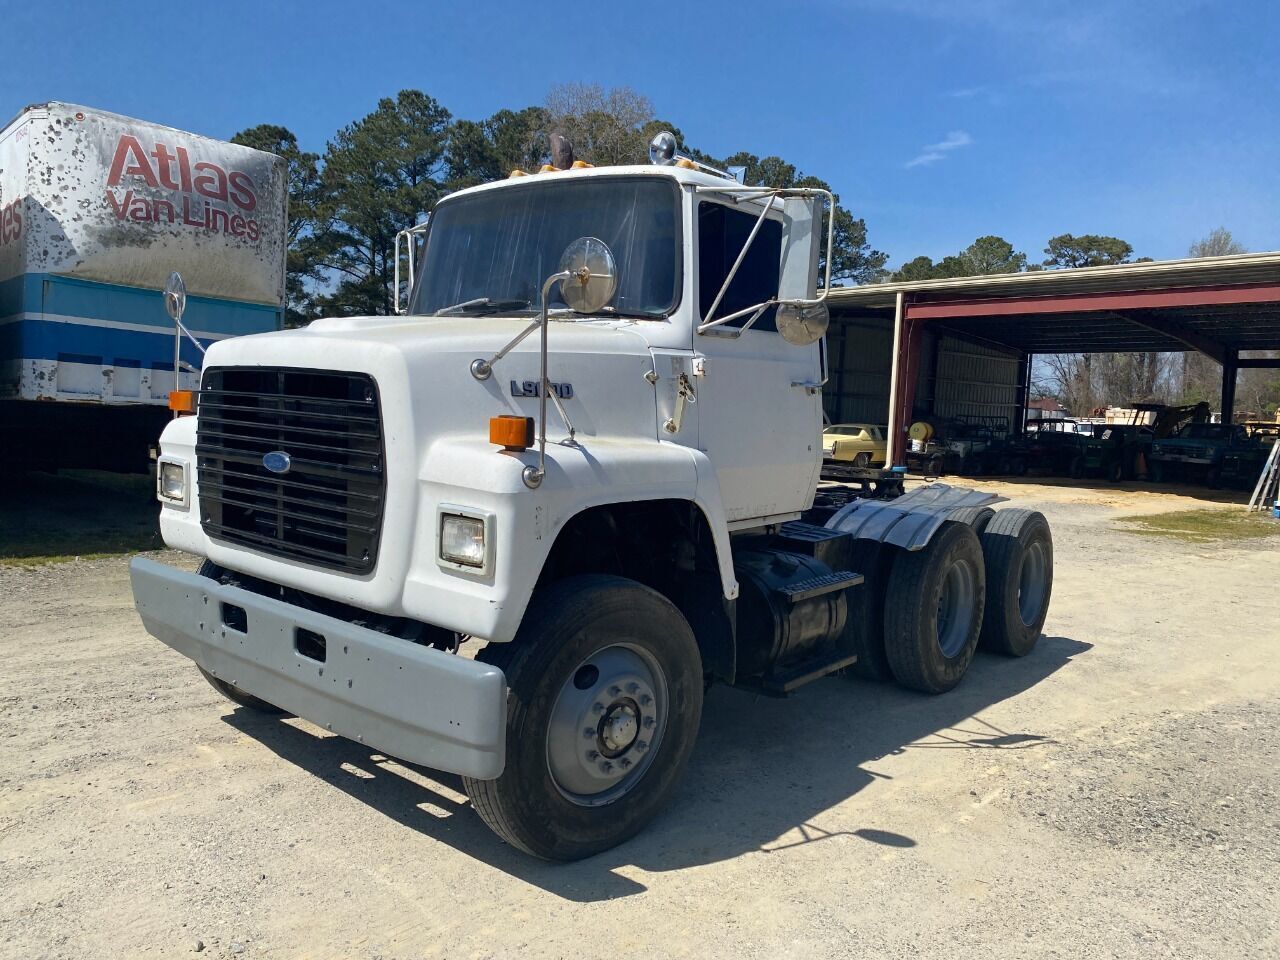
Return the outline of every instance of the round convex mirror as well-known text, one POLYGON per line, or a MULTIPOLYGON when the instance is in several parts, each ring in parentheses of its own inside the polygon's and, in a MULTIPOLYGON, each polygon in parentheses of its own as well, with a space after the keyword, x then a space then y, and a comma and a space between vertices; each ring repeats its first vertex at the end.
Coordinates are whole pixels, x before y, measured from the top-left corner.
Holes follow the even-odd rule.
POLYGON ((829 310, 824 302, 809 306, 800 306, 784 303, 778 306, 776 316, 777 329, 782 338, 793 345, 804 346, 814 343, 826 334, 829 324, 829 310))
POLYGON ((649 148, 650 163, 657 165, 669 165, 674 164, 677 158, 676 153, 677 144, 674 135, 669 131, 661 131, 652 138, 649 148))
POLYGON ((169 276, 163 292, 165 306, 170 318, 179 322, 185 310, 187 294, 184 280, 178 272, 174 271, 169 276))
POLYGON ((602 240, 592 237, 583 237, 573 242, 565 249, 560 262, 560 271, 570 273, 569 277, 562 280, 560 286, 562 299, 569 308, 580 313, 593 313, 598 311, 612 300, 617 288, 616 262, 610 249, 602 240))

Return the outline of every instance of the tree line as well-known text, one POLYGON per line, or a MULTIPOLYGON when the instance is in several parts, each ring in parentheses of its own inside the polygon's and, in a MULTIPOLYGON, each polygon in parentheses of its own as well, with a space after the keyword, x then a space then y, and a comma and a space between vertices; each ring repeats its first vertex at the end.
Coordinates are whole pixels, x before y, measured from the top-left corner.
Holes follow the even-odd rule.
MULTIPOLYGON (((594 85, 572 84, 553 87, 544 104, 516 110, 503 109, 480 121, 456 118, 433 97, 414 89, 380 100, 374 111, 334 133, 322 154, 304 151, 289 128, 273 124, 258 125, 235 134, 233 142, 278 154, 288 162, 289 203, 286 324, 296 327, 318 317, 392 313, 393 306, 394 241, 397 233, 424 220, 439 200, 455 190, 506 177, 514 170, 534 171, 550 160, 553 133, 569 139, 577 158, 597 165, 648 164, 648 141, 662 129, 674 133, 682 153, 712 166, 745 166, 747 183, 771 187, 830 187, 778 156, 759 157, 744 151, 716 158, 688 144, 679 128, 656 117, 651 101, 629 88, 606 90, 594 85)), ((870 248, 865 222, 841 205, 836 197, 832 267, 833 282, 864 283, 883 278, 887 254, 870 248)))
MULTIPOLYGON (((435 98, 413 89, 380 100, 372 112, 335 132, 321 153, 304 151, 288 127, 265 123, 239 132, 232 141, 281 155, 288 163, 289 197, 286 324, 295 327, 321 316, 383 315, 393 311, 395 234, 424 220, 440 199, 457 190, 508 176, 512 170, 534 171, 551 159, 553 134, 569 139, 578 158, 597 165, 647 164, 649 139, 662 129, 674 133, 681 153, 718 168, 743 167, 748 185, 830 188, 827 183, 778 156, 760 157, 745 151, 718 158, 689 143, 678 126, 658 118, 650 100, 633 89, 571 84, 553 87, 542 104, 500 110, 481 121, 457 118, 435 98)), ((890 273, 887 254, 869 245, 866 222, 841 205, 837 196, 831 257, 834 284, 924 280, 1137 262, 1131 243, 1112 236, 1060 234, 1048 240, 1042 260, 1034 261, 1000 236, 987 235, 940 261, 918 255, 890 273)), ((1220 368, 1200 354, 1071 354, 1040 358, 1032 391, 1059 399, 1077 416, 1099 407, 1136 401, 1194 402, 1218 397, 1220 368)), ((1264 414, 1280 404, 1280 379, 1274 371, 1250 370, 1241 372, 1240 404, 1264 414)), ((1223 228, 1191 246, 1192 257, 1245 252, 1223 228)))

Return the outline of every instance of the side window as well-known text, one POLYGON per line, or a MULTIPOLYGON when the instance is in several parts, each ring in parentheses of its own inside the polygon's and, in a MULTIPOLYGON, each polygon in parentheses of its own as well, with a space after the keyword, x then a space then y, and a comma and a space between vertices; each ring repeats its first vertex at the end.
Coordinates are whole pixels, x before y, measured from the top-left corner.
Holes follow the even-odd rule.
MULTIPOLYGON (((733 209, 718 203, 702 201, 698 208, 699 295, 701 316, 704 320, 758 218, 758 211, 733 209)), ((716 312, 716 316, 722 317, 773 298, 778 292, 782 230, 781 222, 769 218, 762 226, 716 312)), ((771 307, 762 314, 751 329, 776 332, 775 308, 771 307)), ((751 318, 748 314, 725 325, 739 327, 751 318)))

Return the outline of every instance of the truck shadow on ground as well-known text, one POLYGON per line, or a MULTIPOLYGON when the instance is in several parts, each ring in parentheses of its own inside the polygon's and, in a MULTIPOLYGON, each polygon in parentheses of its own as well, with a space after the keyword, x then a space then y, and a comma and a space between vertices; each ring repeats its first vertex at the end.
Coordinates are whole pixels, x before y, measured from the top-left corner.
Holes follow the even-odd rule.
POLYGON ((777 855, 793 847, 841 838, 900 848, 915 847, 918 841, 870 822, 855 829, 833 830, 821 826, 822 814, 887 775, 866 767, 885 757, 917 749, 1033 749, 1051 742, 1035 732, 1001 730, 979 716, 982 710, 1029 689, 1092 647, 1065 637, 1043 637, 1032 656, 1019 660, 980 655, 962 685, 944 696, 930 697, 879 684, 830 678, 808 686, 787 702, 727 689, 713 688, 706 703, 699 742, 684 783, 668 809, 637 838, 591 859, 571 864, 545 864, 510 848, 489 831, 468 806, 459 778, 391 761, 354 742, 331 736, 318 736, 293 721, 273 720, 239 709, 225 717, 226 722, 279 755, 400 824, 571 902, 594 902, 642 893, 647 887, 617 871, 630 865, 652 873, 714 863, 756 851, 777 855))

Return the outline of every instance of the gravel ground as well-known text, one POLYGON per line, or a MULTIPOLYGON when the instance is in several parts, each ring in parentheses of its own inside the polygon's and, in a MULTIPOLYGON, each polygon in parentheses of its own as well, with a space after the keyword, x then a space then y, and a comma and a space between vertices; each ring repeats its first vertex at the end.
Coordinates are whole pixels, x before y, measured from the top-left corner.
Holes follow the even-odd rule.
POLYGON ((504 847, 473 815, 456 779, 396 763, 298 720, 267 720, 222 701, 186 660, 145 635, 132 609, 123 557, 0 571, 0 958, 176 955, 243 957, 800 957, 1280 957, 1280 776, 1280 632, 1273 599, 1280 538, 1223 545, 1156 540, 1122 530, 1115 517, 1197 505, 1178 495, 1031 484, 986 484, 1046 513, 1054 527, 1058 577, 1045 637, 1033 655, 1017 661, 981 656, 960 688, 936 699, 843 678, 820 681, 786 702, 713 689, 690 773, 672 808, 638 839, 592 860, 562 867, 537 863, 504 847))

